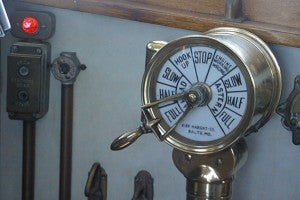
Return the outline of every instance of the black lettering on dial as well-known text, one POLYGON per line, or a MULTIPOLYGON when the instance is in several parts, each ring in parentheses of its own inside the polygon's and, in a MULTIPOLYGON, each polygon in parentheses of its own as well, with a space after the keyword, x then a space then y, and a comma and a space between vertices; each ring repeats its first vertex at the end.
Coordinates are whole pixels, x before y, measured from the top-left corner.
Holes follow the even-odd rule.
POLYGON ((163 78, 168 80, 176 84, 179 80, 181 76, 175 72, 174 71, 173 72, 171 68, 167 67, 165 70, 165 72, 162 76, 163 78))
POLYGON ((209 104, 209 105, 214 116, 218 115, 224 108, 226 101, 227 96, 226 89, 222 81, 220 80, 211 87, 212 93, 212 98, 209 104))
MULTIPOLYGON (((211 99, 207 106, 193 108, 192 110, 177 127, 175 131, 184 137, 197 141, 210 141, 218 139, 232 132, 239 124, 243 118, 247 107, 248 95, 246 82, 242 72, 232 58, 220 50, 206 46, 191 46, 180 50, 167 59, 161 68, 158 74, 156 88, 156 99, 161 99, 187 91, 198 82, 206 83, 211 88, 211 99)), ((185 111, 187 107, 186 102, 183 99, 162 103, 158 105, 161 116, 170 128, 178 121, 185 111)))

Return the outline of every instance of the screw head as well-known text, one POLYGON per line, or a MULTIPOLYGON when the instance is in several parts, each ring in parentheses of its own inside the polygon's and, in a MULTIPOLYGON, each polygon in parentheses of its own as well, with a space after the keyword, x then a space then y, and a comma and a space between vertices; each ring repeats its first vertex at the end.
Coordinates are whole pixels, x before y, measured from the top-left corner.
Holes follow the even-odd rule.
POLYGON ((37 54, 41 54, 42 52, 43 51, 39 48, 37 48, 36 51, 37 54))
POLYGON ((191 103, 195 103, 196 102, 198 98, 197 99, 197 94, 193 92, 190 92, 188 95, 188 101, 191 103))
POLYGON ((192 157, 190 154, 185 154, 185 160, 189 162, 191 161, 192 157))

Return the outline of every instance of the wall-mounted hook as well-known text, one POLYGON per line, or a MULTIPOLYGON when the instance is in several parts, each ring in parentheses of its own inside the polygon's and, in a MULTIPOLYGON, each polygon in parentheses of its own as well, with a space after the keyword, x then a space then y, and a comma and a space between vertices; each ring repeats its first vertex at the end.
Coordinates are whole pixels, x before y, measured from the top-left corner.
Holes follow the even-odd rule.
POLYGON ((105 171, 101 166, 99 163, 94 163, 90 170, 84 192, 86 197, 88 197, 88 200, 106 200, 107 198, 107 175, 105 171))
POLYGON ((141 171, 140 170, 136 176, 135 175, 134 186, 134 194, 132 200, 153 200, 153 179, 150 173, 144 170, 141 171))

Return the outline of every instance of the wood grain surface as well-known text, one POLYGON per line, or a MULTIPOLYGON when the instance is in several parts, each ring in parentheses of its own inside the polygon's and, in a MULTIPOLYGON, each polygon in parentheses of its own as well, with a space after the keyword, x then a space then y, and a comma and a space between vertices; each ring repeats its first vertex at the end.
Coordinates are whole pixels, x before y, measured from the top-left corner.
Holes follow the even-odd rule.
POLYGON ((291 46, 300 47, 300 0, 242 0, 242 12, 246 19, 242 22, 236 21, 230 21, 225 19, 225 0, 170 0, 166 1, 156 0, 49 0, 45 1, 41 0, 23 0, 21 1, 75 10, 120 18, 161 25, 203 32, 215 27, 226 26, 239 27, 250 31, 256 34, 267 42, 291 46))

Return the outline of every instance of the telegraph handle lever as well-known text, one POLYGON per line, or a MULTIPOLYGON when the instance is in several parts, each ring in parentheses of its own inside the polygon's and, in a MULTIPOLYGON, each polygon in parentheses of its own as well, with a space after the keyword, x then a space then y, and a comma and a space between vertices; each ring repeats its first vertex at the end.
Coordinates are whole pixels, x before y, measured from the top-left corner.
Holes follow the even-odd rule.
POLYGON ((139 138, 142 134, 146 133, 144 129, 140 126, 139 128, 133 131, 127 132, 126 132, 117 138, 113 141, 110 148, 115 151, 123 149, 130 145, 139 138))
MULTIPOLYGON (((138 138, 143 134, 148 133, 148 132, 147 128, 151 127, 155 124, 156 124, 161 120, 159 119, 152 119, 151 121, 147 121, 146 123, 146 127, 143 125, 134 131, 126 132, 117 138, 115 139, 111 145, 111 150, 117 151, 125 148, 133 143, 138 138)), ((189 90, 188 91, 173 95, 152 102, 144 105, 142 106, 142 110, 146 110, 147 109, 165 102, 172 101, 180 99, 187 100, 185 101, 192 103, 190 104, 196 103, 198 102, 190 100, 190 95, 191 93, 195 94, 194 88, 193 88, 189 90)), ((172 130, 176 128, 178 124, 186 115, 191 109, 193 107, 189 104, 186 112, 176 124, 171 128, 169 132, 167 132, 161 140, 163 140, 170 134, 172 130)), ((143 118, 146 117, 142 115, 142 122, 144 121, 143 118)))

